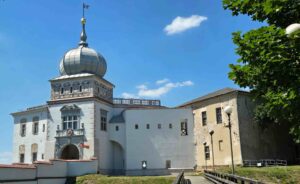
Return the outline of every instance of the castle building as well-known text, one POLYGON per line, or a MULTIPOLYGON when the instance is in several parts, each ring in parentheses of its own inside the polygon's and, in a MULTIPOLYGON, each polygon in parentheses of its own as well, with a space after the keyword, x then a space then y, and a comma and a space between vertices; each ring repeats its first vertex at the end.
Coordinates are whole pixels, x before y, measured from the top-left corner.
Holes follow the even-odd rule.
POLYGON ((227 88, 189 102, 175 108, 169 108, 162 106, 159 100, 130 99, 114 98, 113 93, 114 85, 104 78, 107 68, 106 61, 102 55, 88 46, 85 29, 86 19, 82 18, 82 30, 78 47, 70 50, 65 53, 60 62, 60 76, 50 79, 51 89, 51 99, 44 105, 28 108, 26 110, 12 113, 14 120, 13 155, 13 162, 20 163, 31 163, 37 161, 46 161, 52 159, 81 160, 97 158, 98 162, 98 171, 102 173, 134 175, 150 175, 165 174, 172 170, 201 168, 206 164, 212 165, 211 159, 214 155, 216 165, 229 165, 230 159, 228 129, 224 126, 227 122, 226 114, 224 114, 223 107, 230 104, 233 108, 232 119, 234 160, 236 164, 242 164, 244 159, 255 159, 275 157, 288 159, 291 155, 283 155, 279 153, 271 152, 276 149, 272 147, 265 147, 265 145, 277 145, 278 141, 274 143, 276 135, 270 136, 264 134, 252 121, 252 107, 247 92, 227 88), (211 142, 210 131, 214 129, 214 136, 215 142, 211 142), (213 144, 215 152, 211 150, 213 144))

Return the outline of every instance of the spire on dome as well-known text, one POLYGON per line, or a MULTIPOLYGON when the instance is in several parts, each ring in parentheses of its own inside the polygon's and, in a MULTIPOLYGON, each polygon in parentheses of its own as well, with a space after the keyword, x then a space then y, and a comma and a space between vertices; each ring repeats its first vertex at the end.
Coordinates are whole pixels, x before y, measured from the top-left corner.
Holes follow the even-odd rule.
POLYGON ((86 20, 84 14, 85 12, 86 11, 84 10, 89 8, 89 5, 88 5, 84 3, 83 4, 83 15, 81 19, 82 28, 82 32, 81 32, 79 45, 83 45, 81 46, 87 47, 88 45, 87 41, 86 43, 87 38, 86 31, 85 33, 85 28, 86 20))

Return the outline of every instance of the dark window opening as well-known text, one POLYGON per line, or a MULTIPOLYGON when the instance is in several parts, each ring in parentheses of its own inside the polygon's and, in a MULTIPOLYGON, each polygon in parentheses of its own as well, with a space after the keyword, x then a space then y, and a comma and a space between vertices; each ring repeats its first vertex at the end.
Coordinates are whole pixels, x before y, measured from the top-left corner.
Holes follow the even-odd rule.
POLYGON ((82 92, 82 86, 79 87, 79 92, 82 92))
POLYGON ((73 93, 73 87, 70 87, 70 93, 73 93))
POLYGON ((64 92, 64 88, 61 88, 61 94, 65 93, 64 92))
POLYGON ((138 129, 138 124, 135 124, 135 129, 138 129))
POLYGON ((38 153, 34 152, 32 154, 32 162, 37 161, 37 154, 38 153))
POLYGON ((101 126, 100 124, 100 129, 103 131, 107 131, 107 111, 103 110, 100 110, 101 118, 100 117, 101 123, 100 121, 101 126))
POLYGON ((146 127, 148 129, 150 129, 150 124, 147 124, 146 127))
POLYGON ((187 121, 183 121, 182 123, 181 121, 181 136, 187 136, 188 134, 188 132, 187 121))
POLYGON ((171 160, 166 160, 166 167, 167 169, 171 168, 171 160))
POLYGON ((116 126, 115 129, 117 131, 119 131, 119 126, 116 126))
POLYGON ((169 124, 169 129, 172 129, 172 124, 169 124))
POLYGON ((38 134, 38 122, 34 122, 33 127, 33 134, 36 135, 38 134))
POLYGON ((26 136, 26 124, 21 124, 21 135, 22 137, 26 136))
POLYGON ((216 118, 217 124, 218 124, 222 123, 222 114, 220 106, 219 108, 216 108, 216 118))
POLYGON ((206 111, 203 111, 202 114, 202 125, 205 126, 207 125, 207 116, 206 111))
POLYGON ((205 149, 205 159, 208 160, 210 159, 210 151, 209 146, 205 146, 204 151, 205 149))
POLYGON ((161 129, 161 124, 158 124, 158 129, 161 129))
POLYGON ((43 132, 45 132, 45 124, 43 124, 43 132))
POLYGON ((20 163, 24 163, 25 157, 26 156, 22 153, 21 155, 20 153, 20 163))

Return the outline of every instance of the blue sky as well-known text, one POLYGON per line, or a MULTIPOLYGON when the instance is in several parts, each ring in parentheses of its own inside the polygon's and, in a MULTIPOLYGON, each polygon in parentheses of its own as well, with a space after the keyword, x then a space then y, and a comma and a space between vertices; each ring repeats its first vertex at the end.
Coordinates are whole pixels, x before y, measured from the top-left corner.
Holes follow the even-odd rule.
MULTIPOLYGON (((261 23, 253 22, 246 16, 232 17, 230 11, 223 10, 221 1, 192 0, 85 0, 91 6, 86 13, 87 23, 86 27, 89 46, 101 53, 107 60, 108 68, 105 78, 115 84, 114 97, 131 97, 160 99, 163 105, 170 106, 175 106, 212 91, 227 87, 238 87, 226 77, 229 70, 228 65, 236 62, 237 57, 234 52, 231 33, 235 31, 246 31, 261 26, 261 23)), ((60 0, 42 1, 28 0, 24 1, 14 0, 0 0, 0 77, 1 81, 0 100, 0 124, 2 131, 0 135, 0 163, 9 162, 12 148, 13 121, 10 113, 29 107, 46 103, 50 95, 50 86, 48 80, 59 75, 58 65, 61 58, 66 51, 77 46, 81 29, 80 20, 81 16, 82 0, 60 0)))

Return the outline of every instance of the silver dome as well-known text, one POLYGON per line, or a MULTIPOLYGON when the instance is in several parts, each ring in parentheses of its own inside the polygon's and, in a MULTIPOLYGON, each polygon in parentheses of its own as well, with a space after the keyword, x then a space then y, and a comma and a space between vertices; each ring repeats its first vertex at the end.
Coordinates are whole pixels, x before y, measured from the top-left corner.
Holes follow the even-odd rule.
POLYGON ((60 62, 60 74, 63 75, 70 75, 84 73, 89 73, 97 75, 97 76, 102 77, 105 75, 107 67, 106 62, 103 56, 95 51, 95 50, 83 45, 80 45, 78 48, 72 49, 66 53, 63 57, 60 62))
POLYGON ((106 62, 103 56, 95 51, 95 50, 88 47, 88 43, 86 42, 87 38, 85 31, 86 18, 85 20, 84 16, 81 20, 82 26, 82 32, 81 32, 79 45, 77 48, 69 50, 63 57, 60 62, 60 74, 63 75, 72 75, 76 74, 87 73, 94 74, 100 77, 102 77, 105 75, 107 67, 106 62))

